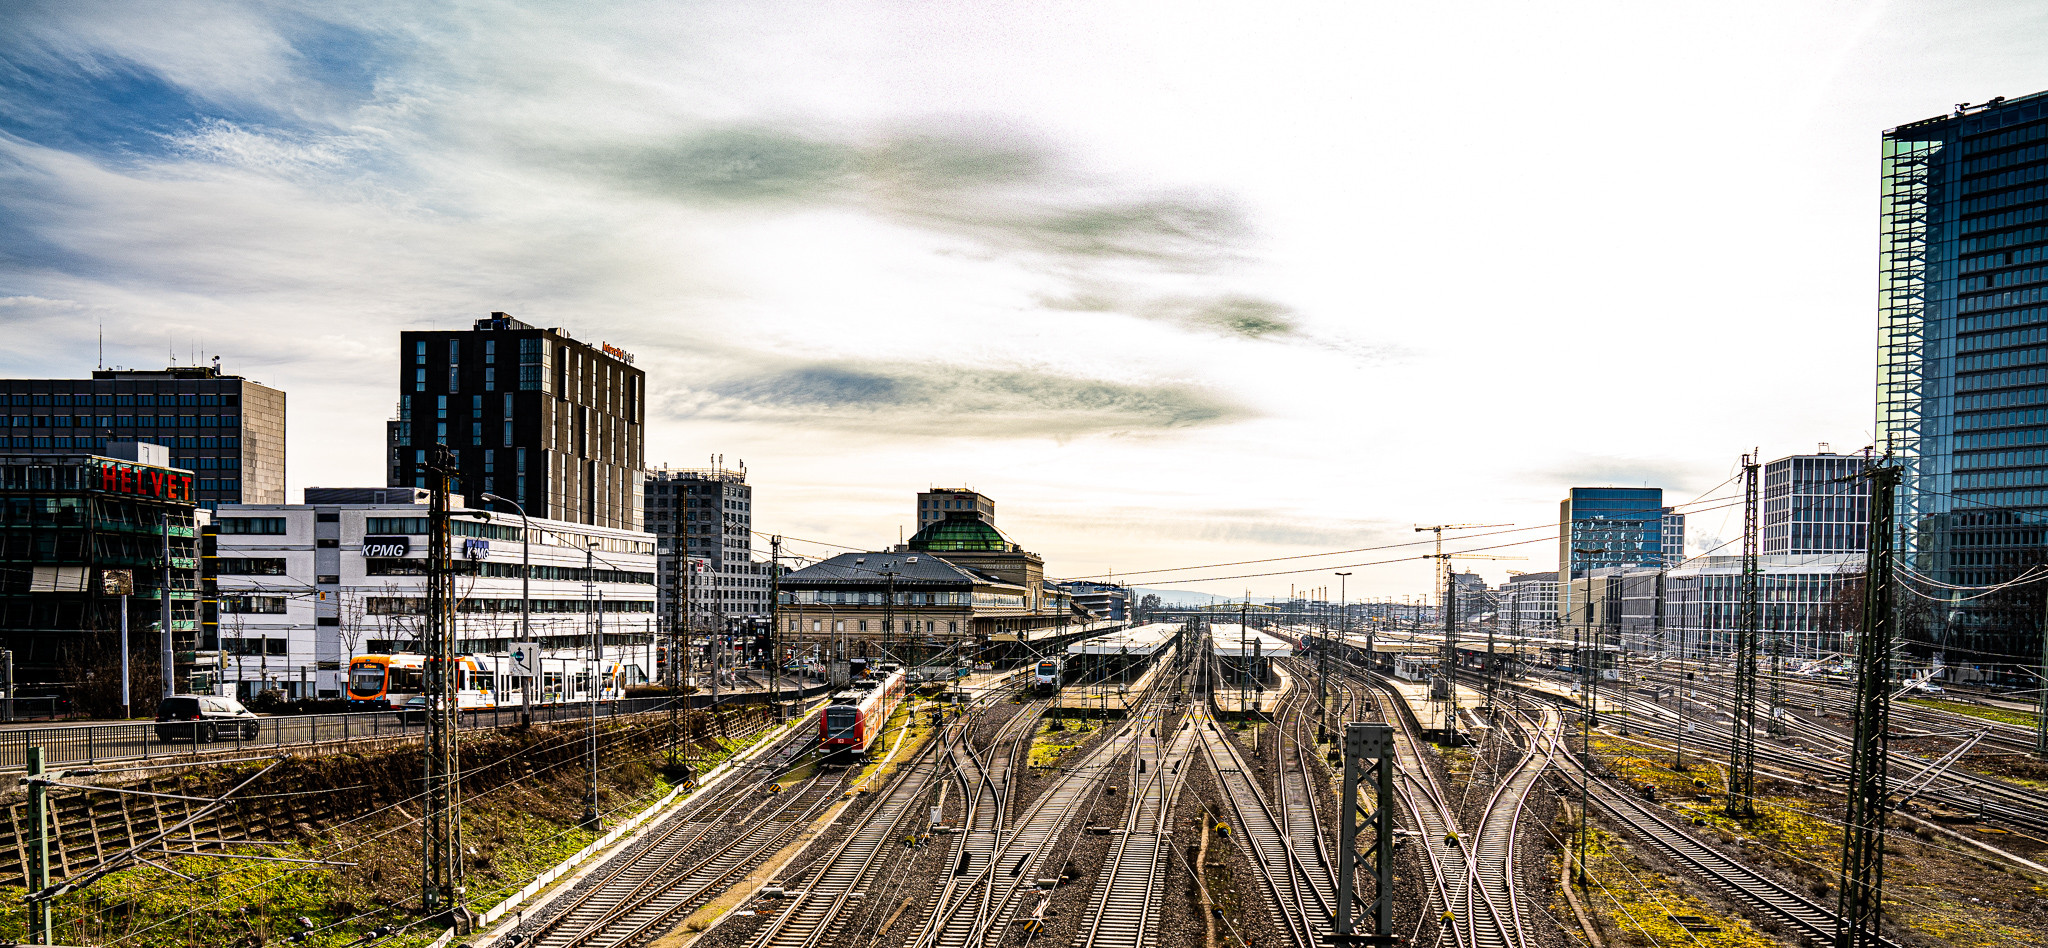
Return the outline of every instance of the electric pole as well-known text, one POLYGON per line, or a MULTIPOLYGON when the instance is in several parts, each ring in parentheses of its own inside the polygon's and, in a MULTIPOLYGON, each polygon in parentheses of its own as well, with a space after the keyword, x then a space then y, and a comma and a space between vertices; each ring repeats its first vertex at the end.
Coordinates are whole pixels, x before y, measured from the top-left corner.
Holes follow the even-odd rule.
POLYGON ((431 461, 419 467, 431 489, 425 620, 423 632, 425 716, 422 906, 423 915, 446 919, 466 933, 470 916, 463 900, 459 799, 460 789, 456 663, 456 637, 450 504, 451 481, 456 473, 448 447, 438 444, 431 450, 431 461))
POLYGON ((1742 462, 1744 485, 1744 528, 1738 628, 1738 650, 1728 793, 1725 811, 1731 817, 1754 816, 1757 664, 1758 652, 1758 468, 1753 455, 1743 455, 1742 462))
POLYGON ((780 535, 773 535, 771 539, 771 554, 768 615, 770 650, 774 663, 771 673, 771 684, 773 688, 772 702, 775 706, 778 722, 786 719, 786 711, 781 700, 780 676, 782 668, 783 630, 778 626, 779 612, 779 566, 781 539, 780 535))
POLYGON ((1899 468, 1886 464, 1867 469, 1873 481, 1870 500, 1869 555, 1858 644, 1855 731, 1848 787, 1835 948, 1865 948, 1881 944, 1883 868, 1883 840, 1887 803, 1890 654, 1896 619, 1893 611, 1894 501, 1900 478, 1899 468))

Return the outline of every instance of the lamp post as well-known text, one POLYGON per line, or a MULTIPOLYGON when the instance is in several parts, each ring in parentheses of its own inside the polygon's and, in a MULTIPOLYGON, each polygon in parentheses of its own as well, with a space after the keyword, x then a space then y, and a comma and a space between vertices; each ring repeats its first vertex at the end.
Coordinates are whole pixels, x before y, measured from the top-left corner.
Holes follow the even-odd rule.
MULTIPOLYGON (((530 579, 531 575, 530 552, 531 529, 530 520, 522 505, 506 498, 487 492, 481 498, 488 502, 503 503, 512 506, 522 519, 522 594, 520 614, 521 641, 532 642, 530 626, 530 579)), ((521 725, 530 725, 532 720, 533 690, 533 675, 528 675, 523 678, 522 692, 521 725)), ((537 670, 539 666, 539 659, 536 655, 531 667, 537 670)))

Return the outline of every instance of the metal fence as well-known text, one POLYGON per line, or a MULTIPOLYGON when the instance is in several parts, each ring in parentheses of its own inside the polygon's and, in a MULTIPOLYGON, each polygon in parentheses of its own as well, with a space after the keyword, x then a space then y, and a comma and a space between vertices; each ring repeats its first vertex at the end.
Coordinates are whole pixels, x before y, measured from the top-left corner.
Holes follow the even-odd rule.
MULTIPOLYGON (((416 738, 424 735, 424 722, 415 714, 386 711, 316 715, 259 717, 246 722, 232 721, 64 725, 0 730, 0 772, 26 770, 27 748, 42 747, 46 766, 78 766, 105 762, 149 760, 214 752, 340 744, 364 741, 416 738), (206 741, 206 725, 212 725, 214 741, 206 741)), ((668 710, 673 705, 696 709, 713 707, 712 695, 704 694, 674 698, 659 696, 598 702, 597 714, 601 719, 668 710)), ((522 723, 521 707, 463 710, 459 714, 462 729, 485 730, 511 727, 522 723)), ((585 701, 536 705, 530 712, 534 724, 588 720, 592 708, 585 701)), ((717 706, 768 702, 772 696, 764 691, 717 695, 717 706)), ((799 699, 821 693, 827 686, 821 686, 781 692, 786 699, 799 699)))

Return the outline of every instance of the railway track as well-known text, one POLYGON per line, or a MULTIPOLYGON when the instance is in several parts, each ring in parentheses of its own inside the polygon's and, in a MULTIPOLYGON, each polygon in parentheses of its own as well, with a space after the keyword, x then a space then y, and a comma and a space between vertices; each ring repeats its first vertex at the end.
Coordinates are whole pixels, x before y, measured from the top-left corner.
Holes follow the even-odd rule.
POLYGON ((1481 827, 1472 844, 1471 877, 1464 916, 1469 920, 1484 912, 1491 915, 1494 924, 1474 929, 1470 941, 1480 948, 1519 948, 1529 942, 1516 863, 1521 813, 1530 790, 1552 764, 1562 717, 1552 708, 1544 712, 1539 726, 1525 729, 1527 748, 1489 799, 1481 827))
POLYGON ((1334 878, 1326 860, 1319 867, 1312 863, 1326 851, 1319 847, 1312 853, 1299 852, 1290 842, 1285 815, 1277 815, 1245 763, 1243 755, 1204 706, 1190 712, 1197 733, 1265 891, 1274 922, 1296 948, 1317 948, 1325 944, 1331 931, 1334 891, 1316 888, 1316 880, 1334 878))
POLYGON ((1169 823, 1183 780, 1195 737, 1195 725, 1189 719, 1169 727, 1167 709, 1153 708, 1141 725, 1128 773, 1133 788, 1120 835, 1104 863, 1105 868, 1091 894, 1091 913, 1075 938, 1074 948, 1150 948, 1160 941, 1157 923, 1169 848, 1169 823))
MULTIPOLYGON (((933 781, 939 778, 938 742, 927 742, 910 761, 905 762, 879 802, 866 811, 844 839, 810 869, 784 909, 760 929, 750 943, 755 948, 811 948, 824 943, 880 868, 882 848, 894 837, 897 825, 923 801, 933 781)), ((964 721, 950 726, 964 728, 964 721)))
POLYGON ((1036 699, 1012 715, 992 739, 986 754, 977 754, 970 740, 956 741, 946 750, 963 794, 973 794, 949 864, 951 868, 932 901, 926 924, 906 943, 912 946, 939 946, 958 948, 972 926, 939 924, 971 909, 977 918, 988 912, 993 891, 988 871, 1002 847, 1007 812, 1015 791, 1016 757, 1028 748, 1037 723, 1050 701, 1036 699))
POLYGON ((837 793, 837 781, 814 777, 801 791, 771 795, 762 792, 817 746, 815 729, 800 723, 793 734, 756 766, 745 785, 707 800, 704 804, 670 818, 648 843, 626 856, 516 943, 535 948, 612 948, 651 938, 684 912, 694 910, 777 848, 837 793), (708 856, 700 853, 721 829, 737 824, 749 825, 747 832, 708 856))
MULTIPOLYGON (((1598 778, 1589 780, 1580 761, 1569 754, 1557 756, 1569 765, 1561 768, 1568 783, 1585 791, 1590 802, 1619 822, 1629 833, 1678 864, 1688 866, 1724 894, 1766 916, 1780 920, 1817 945, 1832 945, 1838 916, 1830 910, 1693 838, 1690 833, 1669 821, 1651 805, 1619 792, 1598 778)), ((1897 946, 1889 939, 1879 939, 1882 945, 1897 946)))

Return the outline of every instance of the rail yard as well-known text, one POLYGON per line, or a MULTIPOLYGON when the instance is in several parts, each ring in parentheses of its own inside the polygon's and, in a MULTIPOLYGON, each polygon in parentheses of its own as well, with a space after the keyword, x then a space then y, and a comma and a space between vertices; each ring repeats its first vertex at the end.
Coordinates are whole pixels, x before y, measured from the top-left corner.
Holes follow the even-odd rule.
MULTIPOLYGON (((1709 661, 1651 662, 1582 696, 1582 680, 1539 663, 1495 662, 1466 644, 1457 674, 1420 676, 1358 640, 1295 627, 1257 629, 1193 622, 1128 629, 962 683, 906 695, 853 753, 829 745, 848 709, 897 687, 901 674, 882 665, 870 685, 810 704, 776 742, 642 831, 558 893, 470 944, 550 948, 1057 945, 1138 948, 1253 945, 1310 948, 1338 944, 1342 891, 1355 893, 1345 928, 1370 935, 1381 879, 1370 860, 1344 859, 1342 821, 1375 810, 1372 771, 1346 767, 1342 735, 1358 722, 1384 727, 1391 760, 1391 834, 1386 942, 1468 948, 1581 945, 1830 945, 1838 943, 1833 853, 1839 853, 1850 724, 1841 685, 1787 676, 1756 753, 1755 816, 1729 817, 1727 775, 1734 740, 1727 669, 1709 661)), ((2048 939, 2048 769, 2028 762, 2023 729, 1944 709, 1896 703, 1887 845, 1895 875, 1875 945, 2024 944, 2048 939)))

